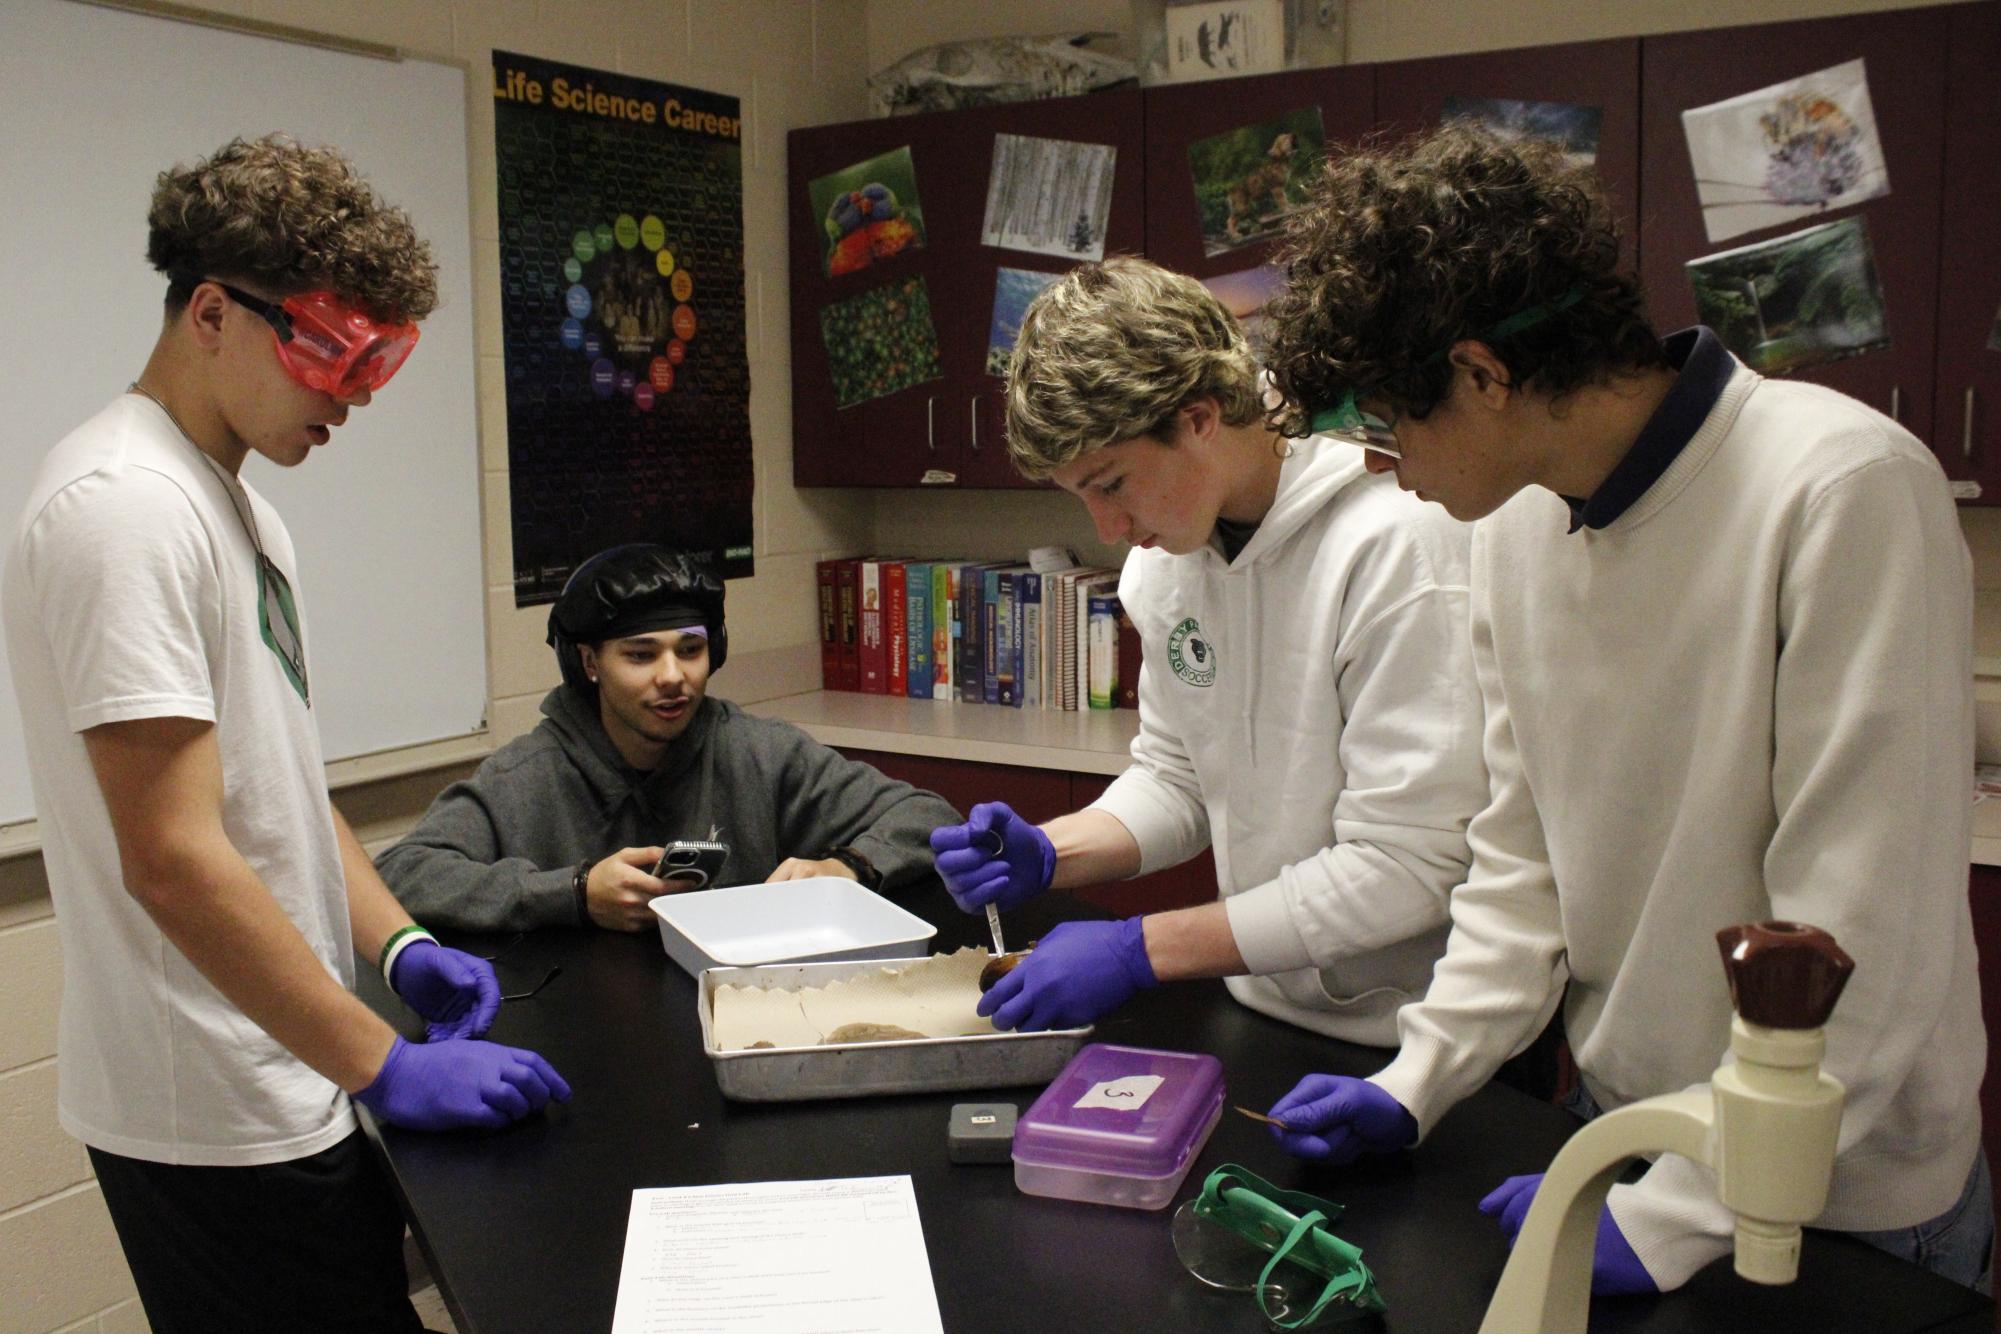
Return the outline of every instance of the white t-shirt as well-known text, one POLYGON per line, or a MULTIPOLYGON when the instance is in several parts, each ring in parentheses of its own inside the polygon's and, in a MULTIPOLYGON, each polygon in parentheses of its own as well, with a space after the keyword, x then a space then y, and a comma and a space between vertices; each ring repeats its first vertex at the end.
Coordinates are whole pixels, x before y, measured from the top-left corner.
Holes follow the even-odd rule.
MULTIPOLYGON (((220 994, 167 939, 123 884, 117 844, 80 732, 102 724, 153 716, 214 721, 223 766, 223 828, 334 978, 351 987, 354 969, 344 884, 314 718, 260 631, 256 553, 224 477, 153 402, 127 393, 62 440, 40 467, 7 559, 0 602, 65 965, 59 1032, 59 1118, 66 1131, 93 1147, 129 1157, 188 1165, 250 1165, 299 1159, 337 1143, 357 1124, 344 1093, 292 1055, 220 994)), ((265 552, 298 590, 293 546, 276 512, 244 486, 265 552)))

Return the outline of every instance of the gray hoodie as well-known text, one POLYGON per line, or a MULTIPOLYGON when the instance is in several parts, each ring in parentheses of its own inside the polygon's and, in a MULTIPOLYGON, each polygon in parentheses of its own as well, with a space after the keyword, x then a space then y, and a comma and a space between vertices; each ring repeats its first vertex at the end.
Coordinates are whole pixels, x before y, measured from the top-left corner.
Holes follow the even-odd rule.
POLYGON ((471 778, 446 788, 410 835, 377 858, 378 871, 419 923, 464 929, 511 930, 580 922, 572 878, 579 861, 679 839, 724 841, 732 850, 717 885, 763 882, 785 857, 821 858, 832 848, 851 845, 881 871, 886 891, 930 873, 929 831, 963 819, 946 801, 837 754, 788 723, 754 717, 725 701, 705 697, 682 737, 670 745, 659 768, 647 774, 628 768, 602 727, 594 701, 566 684, 544 697, 541 724, 489 757, 471 778))

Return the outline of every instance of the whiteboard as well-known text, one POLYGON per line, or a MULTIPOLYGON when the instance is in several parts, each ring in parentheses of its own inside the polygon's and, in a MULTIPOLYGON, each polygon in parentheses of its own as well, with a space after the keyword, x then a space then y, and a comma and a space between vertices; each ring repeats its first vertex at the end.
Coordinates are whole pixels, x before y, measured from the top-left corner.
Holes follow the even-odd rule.
MULTIPOLYGON (((233 136, 279 131, 343 148, 382 197, 407 211, 439 262, 441 303, 398 377, 298 468, 284 471, 253 453, 243 474, 282 514, 294 538, 307 623, 314 710, 329 761, 464 735, 482 729, 487 695, 464 70, 444 63, 379 59, 61 0, 3 0, 0 18, 0 261, 6 268, 0 311, 0 554, 10 545, 36 467, 50 448, 119 393, 141 370, 160 329, 165 282, 145 261, 147 203, 159 171, 209 154, 233 136)), ((0 825, 34 815, 19 717, 4 654, 0 654, 0 825)))

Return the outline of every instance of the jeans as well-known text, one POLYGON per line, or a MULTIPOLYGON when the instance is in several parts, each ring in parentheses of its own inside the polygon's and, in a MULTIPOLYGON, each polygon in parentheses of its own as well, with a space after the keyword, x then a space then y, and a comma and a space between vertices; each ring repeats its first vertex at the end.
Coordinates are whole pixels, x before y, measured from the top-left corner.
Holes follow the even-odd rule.
POLYGON ((1850 1235, 1978 1292, 1991 1295, 1995 1217, 1989 1167, 1983 1150, 1977 1156, 1959 1200, 1941 1215, 1916 1227, 1872 1232, 1855 1232, 1850 1235))
MULTIPOLYGON (((1976 1157, 1959 1199, 1941 1215, 1913 1227, 1848 1233, 1861 1241, 1987 1296, 1992 1294, 1992 1262, 1995 1234, 1994 1200, 1988 1163, 1983 1149, 1976 1157)), ((1584 1121, 1592 1120, 1601 1112, 1580 1078, 1561 1105, 1584 1121)))

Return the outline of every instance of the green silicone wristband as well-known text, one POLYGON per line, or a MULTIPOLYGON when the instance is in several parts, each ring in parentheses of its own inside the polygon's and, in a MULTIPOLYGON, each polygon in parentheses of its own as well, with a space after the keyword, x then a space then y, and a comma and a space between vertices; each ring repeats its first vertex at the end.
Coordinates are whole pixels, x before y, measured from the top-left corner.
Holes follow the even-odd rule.
POLYGON ((384 980, 388 982, 388 969, 391 959, 391 955, 398 942, 407 936, 416 935, 432 939, 429 932, 419 925, 412 923, 397 930, 386 940, 378 957, 378 971, 382 973, 384 980))

